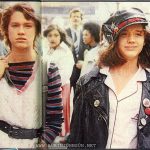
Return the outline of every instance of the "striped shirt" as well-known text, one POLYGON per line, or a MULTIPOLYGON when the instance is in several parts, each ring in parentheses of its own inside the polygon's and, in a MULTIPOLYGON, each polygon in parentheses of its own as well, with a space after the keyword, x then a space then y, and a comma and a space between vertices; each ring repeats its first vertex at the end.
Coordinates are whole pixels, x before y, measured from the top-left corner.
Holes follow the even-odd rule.
POLYGON ((13 85, 19 90, 21 90, 24 86, 29 78, 31 77, 33 69, 33 66, 35 62, 33 61, 29 62, 25 62, 13 63, 9 63, 9 67, 8 70, 10 79, 13 85))
POLYGON ((58 71, 58 68, 52 63, 50 63, 48 70, 48 90, 46 102, 46 109, 45 120, 46 120, 44 129, 44 133, 42 134, 42 138, 47 144, 51 144, 54 140, 56 136, 58 136, 61 131, 61 125, 63 121, 62 112, 63 108, 62 103, 61 86, 61 79, 60 75, 58 71))

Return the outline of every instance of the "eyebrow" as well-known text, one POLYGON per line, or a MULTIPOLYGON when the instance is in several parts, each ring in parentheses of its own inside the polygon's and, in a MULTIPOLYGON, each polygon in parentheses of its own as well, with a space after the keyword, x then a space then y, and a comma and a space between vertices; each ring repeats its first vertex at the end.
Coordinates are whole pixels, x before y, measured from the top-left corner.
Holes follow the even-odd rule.
MULTIPOLYGON (((16 22, 16 21, 13 22, 14 21, 10 22, 10 24, 20 24, 20 22, 16 22)), ((31 21, 27 22, 22 23, 24 24, 34 24, 34 22, 29 22, 31 21)))
POLYGON ((145 30, 143 29, 139 30, 135 30, 138 32, 143 32, 145 30))

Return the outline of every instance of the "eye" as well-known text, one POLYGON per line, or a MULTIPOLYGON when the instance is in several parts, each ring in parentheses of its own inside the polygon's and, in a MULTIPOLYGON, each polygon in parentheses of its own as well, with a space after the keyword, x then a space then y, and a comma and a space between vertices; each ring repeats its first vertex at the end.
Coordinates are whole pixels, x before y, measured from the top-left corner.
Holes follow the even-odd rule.
POLYGON ((138 32, 134 34, 137 36, 143 36, 144 35, 143 32, 138 32))
POLYGON ((56 34, 53 36, 57 37, 60 35, 56 34))
POLYGON ((32 24, 25 24, 24 26, 27 28, 32 28, 32 24))
POLYGON ((53 36, 50 34, 48 34, 47 37, 49 37, 49 38, 53 36))
POLYGON ((14 28, 19 26, 19 24, 11 24, 11 27, 15 27, 14 28))
POLYGON ((124 37, 125 36, 128 34, 126 32, 122 32, 121 34, 120 32, 120 36, 124 37))

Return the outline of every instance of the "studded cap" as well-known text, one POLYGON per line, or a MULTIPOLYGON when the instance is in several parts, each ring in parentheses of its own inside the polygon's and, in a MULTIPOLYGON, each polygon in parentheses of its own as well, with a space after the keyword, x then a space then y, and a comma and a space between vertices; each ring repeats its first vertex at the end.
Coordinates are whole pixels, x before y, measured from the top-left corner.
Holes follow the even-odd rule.
POLYGON ((116 13, 112 14, 110 18, 102 25, 102 30, 104 34, 105 37, 109 43, 113 42, 114 40, 115 42, 119 34, 122 30, 128 26, 135 24, 142 24, 146 26, 147 24, 148 26, 148 22, 143 11, 137 8, 130 8, 130 9, 118 11, 116 13))

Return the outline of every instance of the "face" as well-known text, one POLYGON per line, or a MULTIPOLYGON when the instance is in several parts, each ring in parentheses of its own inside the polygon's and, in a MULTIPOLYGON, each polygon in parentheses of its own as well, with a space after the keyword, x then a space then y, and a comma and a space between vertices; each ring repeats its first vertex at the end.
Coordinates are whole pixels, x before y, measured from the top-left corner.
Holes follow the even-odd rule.
POLYGON ((80 26, 82 21, 81 17, 81 13, 79 12, 75 12, 73 13, 72 13, 70 17, 70 21, 73 27, 77 27, 80 26))
POLYGON ((120 34, 118 38, 118 50, 123 57, 127 60, 138 59, 138 57, 143 48, 144 44, 145 37, 144 30, 143 26, 140 24, 134 24, 136 25, 132 25, 125 28, 120 34))
POLYGON ((59 46, 61 40, 60 33, 59 34, 58 30, 55 29, 55 30, 50 31, 47 36, 47 38, 49 42, 50 47, 55 49, 56 48, 59 46))
POLYGON ((18 11, 17 11, 13 13, 10 19, 10 22, 8 26, 8 36, 11 44, 11 48, 14 49, 29 49, 29 48, 33 49, 34 42, 36 30, 35 28, 35 24, 34 21, 30 20, 28 20, 24 17, 23 13, 22 13, 18 11))
POLYGON ((93 37, 89 31, 87 30, 83 30, 83 42, 88 45, 90 45, 93 41, 93 37))

